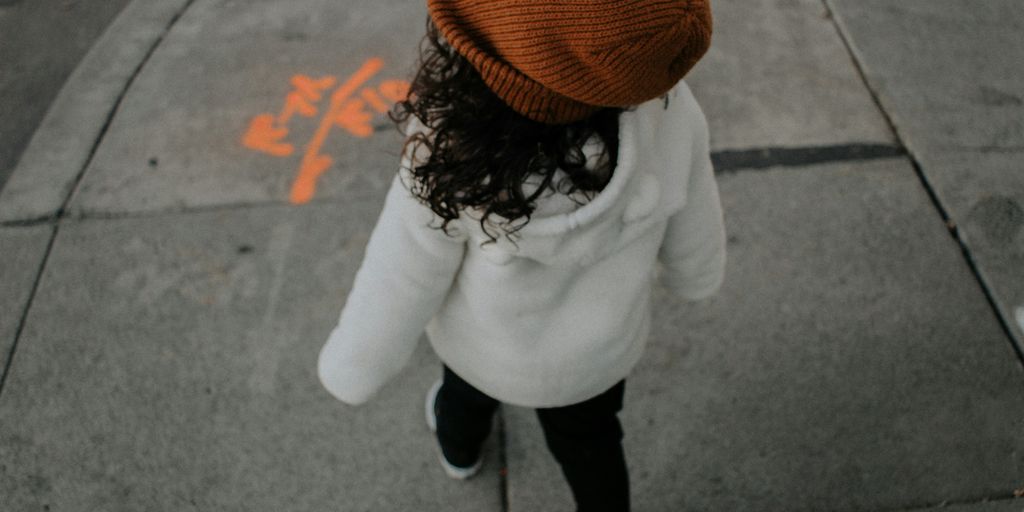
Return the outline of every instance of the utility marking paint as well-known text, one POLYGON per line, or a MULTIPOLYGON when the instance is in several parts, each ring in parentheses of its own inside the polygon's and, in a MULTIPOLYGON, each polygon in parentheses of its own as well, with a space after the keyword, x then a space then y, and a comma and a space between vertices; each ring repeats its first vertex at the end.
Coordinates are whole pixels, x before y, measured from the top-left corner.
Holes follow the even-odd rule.
MULTIPOLYGON (((333 163, 332 157, 320 153, 333 128, 338 127, 357 137, 370 138, 374 132, 371 122, 376 115, 386 114, 392 104, 404 100, 409 90, 409 83, 401 80, 384 80, 377 87, 365 86, 383 67, 382 59, 374 57, 366 60, 361 67, 330 93, 328 105, 312 138, 306 143, 297 174, 290 191, 289 200, 292 204, 305 204, 315 195, 317 180, 333 163)), ((335 76, 312 77, 298 73, 289 80, 293 89, 286 95, 282 109, 278 114, 262 113, 252 118, 241 142, 245 147, 277 157, 287 157, 295 154, 295 146, 286 140, 289 133, 289 123, 297 116, 311 118, 321 113, 319 105, 327 92, 340 82, 335 76)))

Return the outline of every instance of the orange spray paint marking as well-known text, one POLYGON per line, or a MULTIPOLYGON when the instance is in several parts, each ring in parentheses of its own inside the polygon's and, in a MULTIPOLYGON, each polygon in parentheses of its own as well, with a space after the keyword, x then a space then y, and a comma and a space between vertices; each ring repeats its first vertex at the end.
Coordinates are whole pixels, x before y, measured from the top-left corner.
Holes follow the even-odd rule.
POLYGON ((370 88, 366 88, 361 91, 362 98, 375 110, 380 113, 385 113, 389 110, 389 106, 385 102, 375 90, 370 88))
MULTIPOLYGON (((409 91, 409 84, 401 80, 384 80, 378 87, 364 86, 384 66, 380 58, 370 58, 347 80, 331 93, 329 104, 312 138, 306 145, 296 178, 290 190, 289 200, 296 205, 307 202, 314 196, 318 179, 333 163, 333 158, 320 152, 334 126, 343 128, 351 135, 362 138, 371 137, 375 130, 371 123, 375 115, 384 114, 391 108, 389 104, 404 100, 409 91)), ((339 82, 335 76, 326 76, 316 79, 300 74, 291 78, 292 91, 287 94, 281 111, 277 114, 262 113, 253 117, 242 139, 243 146, 277 157, 292 156, 295 147, 285 140, 289 134, 288 124, 296 116, 313 117, 320 113, 318 106, 326 92, 339 82)))
POLYGON ((338 115, 336 121, 338 125, 345 128, 352 134, 361 138, 367 138, 371 136, 373 132, 373 128, 369 123, 372 119, 372 115, 364 110, 365 104, 361 99, 354 99, 345 103, 338 115))
POLYGON ((363 123, 369 118, 364 118, 360 105, 357 112, 345 104, 351 95, 381 69, 383 62, 380 58, 369 58, 355 74, 332 94, 330 107, 309 144, 300 166, 299 173, 291 189, 290 201, 297 204, 308 202, 315 192, 316 180, 333 162, 331 158, 319 153, 332 127, 339 124, 351 130, 351 126, 358 126, 363 123))
POLYGON ((317 109, 314 102, 321 100, 323 91, 333 86, 336 79, 332 75, 316 80, 304 75, 296 75, 292 77, 291 82, 295 89, 286 96, 285 104, 281 112, 276 116, 266 113, 255 116, 251 121, 248 129, 243 137, 243 145, 251 149, 261 151, 271 155, 280 157, 292 155, 294 149, 293 145, 282 141, 288 134, 287 123, 296 112, 306 117, 311 117, 317 115, 317 109))
POLYGON ((395 103, 406 100, 410 86, 410 83, 400 80, 387 80, 382 83, 379 88, 382 95, 389 100, 395 103))
POLYGON ((243 145, 249 148, 264 152, 274 156, 282 157, 291 155, 295 148, 291 144, 280 141, 288 135, 288 128, 275 126, 275 117, 270 114, 261 114, 254 117, 250 123, 249 128, 243 137, 243 145))
POLYGON ((336 80, 334 76, 328 76, 318 80, 314 80, 304 75, 296 75, 292 77, 291 82, 295 89, 287 95, 285 107, 277 119, 279 124, 286 124, 294 113, 297 112, 306 117, 314 117, 317 113, 317 107, 313 104, 321 99, 323 91, 333 86, 336 80))

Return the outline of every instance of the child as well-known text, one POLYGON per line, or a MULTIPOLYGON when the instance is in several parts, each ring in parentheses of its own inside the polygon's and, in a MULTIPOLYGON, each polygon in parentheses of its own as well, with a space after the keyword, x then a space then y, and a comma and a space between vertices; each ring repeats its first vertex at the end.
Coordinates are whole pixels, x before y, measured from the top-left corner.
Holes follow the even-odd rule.
POLYGON ((428 0, 428 34, 408 100, 397 105, 395 120, 406 123, 407 140, 399 173, 394 179, 339 322, 320 353, 319 374, 326 389, 349 404, 362 404, 406 365, 424 328, 443 365, 442 378, 427 393, 426 422, 436 432, 442 466, 454 478, 468 478, 480 467, 482 445, 499 402, 536 408, 549 449, 561 466, 580 511, 629 509, 629 489, 619 418, 626 377, 642 354, 649 328, 649 298, 657 261, 662 262, 660 280, 680 297, 695 300, 709 296, 719 288, 724 272, 724 233, 721 208, 709 158, 708 130, 702 113, 682 78, 705 52, 710 42, 711 18, 706 0, 609 0, 543 1, 428 0))

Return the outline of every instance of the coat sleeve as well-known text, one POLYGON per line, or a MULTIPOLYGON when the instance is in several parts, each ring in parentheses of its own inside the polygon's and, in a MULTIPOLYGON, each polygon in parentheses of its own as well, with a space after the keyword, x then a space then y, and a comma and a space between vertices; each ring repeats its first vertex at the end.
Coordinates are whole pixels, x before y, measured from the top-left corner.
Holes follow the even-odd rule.
POLYGON ((429 208, 418 201, 406 186, 409 176, 404 166, 393 180, 382 211, 366 247, 364 258, 358 271, 337 325, 330 334, 319 355, 318 374, 322 384, 338 400, 354 405, 366 402, 407 364, 427 323, 441 306, 461 264, 465 248, 465 237, 451 229, 449 235, 437 228, 441 221, 429 208))
POLYGON ((687 199, 682 209, 669 218, 666 234, 659 255, 662 266, 661 279, 664 285, 678 297, 693 301, 704 299, 714 294, 720 287, 724 279, 726 239, 722 209, 719 194, 712 167, 706 122, 701 113, 690 159, 691 171, 688 180, 687 199))

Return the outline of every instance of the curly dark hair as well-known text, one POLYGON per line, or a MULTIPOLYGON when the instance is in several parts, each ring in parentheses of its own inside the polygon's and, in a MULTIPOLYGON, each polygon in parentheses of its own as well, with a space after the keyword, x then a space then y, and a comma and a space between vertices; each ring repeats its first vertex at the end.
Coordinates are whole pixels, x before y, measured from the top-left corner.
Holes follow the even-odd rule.
POLYGON ((488 88, 472 65, 445 42, 428 16, 426 34, 421 45, 419 68, 413 80, 406 100, 398 103, 389 117, 400 125, 415 115, 431 134, 415 133, 405 141, 405 154, 418 155, 423 148, 429 155, 425 162, 416 160, 410 165, 413 177, 412 192, 442 219, 441 229, 448 233, 448 224, 459 217, 461 211, 468 208, 483 210, 479 224, 492 243, 496 239, 487 226, 498 227, 509 239, 528 222, 542 193, 551 188, 567 195, 580 191, 588 201, 610 181, 617 162, 619 114, 625 109, 611 107, 602 109, 582 121, 558 125, 540 123, 517 113, 488 88), (600 139, 603 153, 596 159, 597 167, 590 168, 582 146, 595 135, 600 139), (523 182, 530 176, 541 178, 541 185, 529 195, 524 195, 523 182), (552 183, 557 169, 567 175, 557 183, 552 183), (488 220, 498 215, 500 222, 488 220))

